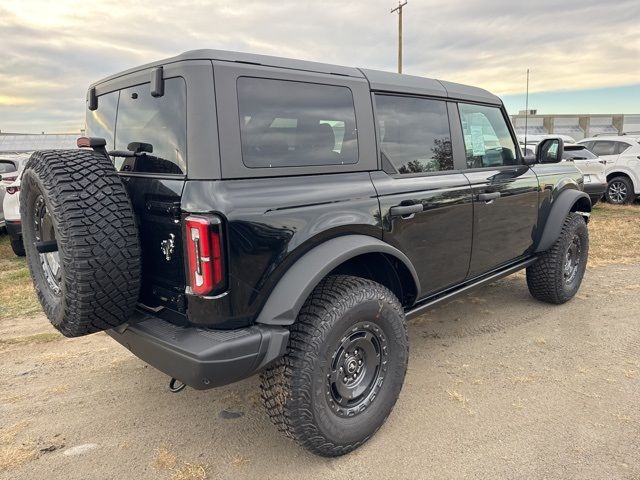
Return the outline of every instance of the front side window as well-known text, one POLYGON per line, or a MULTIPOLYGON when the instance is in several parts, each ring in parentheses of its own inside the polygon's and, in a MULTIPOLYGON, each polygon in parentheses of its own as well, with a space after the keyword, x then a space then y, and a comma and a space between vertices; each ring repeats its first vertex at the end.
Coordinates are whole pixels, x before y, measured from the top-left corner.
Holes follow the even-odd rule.
POLYGON ((435 172, 453 169, 453 161, 447 109, 444 101, 385 95, 376 95, 376 111, 379 129, 381 154, 392 164, 399 174, 410 174, 428 172, 435 172))
MULTIPOLYGON (((166 174, 186 174, 186 84, 182 78, 177 77, 164 80, 164 95, 160 97, 152 97, 149 83, 121 90, 117 113, 115 148, 119 150, 127 150, 132 143, 142 143, 151 145, 152 151, 133 159, 116 159, 116 165, 120 171, 166 174)), ((102 108, 99 97, 99 110, 102 108)))
POLYGON ((347 87, 247 77, 240 77, 237 81, 238 101, 243 164, 250 168, 294 167, 351 164, 357 163, 358 157, 357 134, 354 103, 351 90, 347 87))
POLYGON ((495 167, 518 164, 515 144, 509 130, 505 119, 500 108, 479 105, 459 103, 458 106, 462 125, 466 154, 467 169, 478 168, 495 167))

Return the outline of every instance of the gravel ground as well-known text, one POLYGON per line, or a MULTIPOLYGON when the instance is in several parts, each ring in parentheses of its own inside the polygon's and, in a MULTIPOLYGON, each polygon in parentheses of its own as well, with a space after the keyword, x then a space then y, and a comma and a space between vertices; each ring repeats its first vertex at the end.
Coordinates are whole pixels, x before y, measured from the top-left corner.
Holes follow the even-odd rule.
POLYGON ((278 434, 261 408, 256 377, 215 391, 171 393, 167 390, 168 378, 136 358, 103 333, 72 340, 59 337, 43 317, 3 320, 0 324, 0 479, 81 479, 324 478, 487 478, 640 479, 640 317, 640 265, 610 265, 589 269, 577 299, 557 308, 536 302, 528 294, 522 273, 508 278, 440 307, 410 323, 411 356, 404 390, 388 422, 368 444, 344 458, 325 459, 312 456, 278 434))

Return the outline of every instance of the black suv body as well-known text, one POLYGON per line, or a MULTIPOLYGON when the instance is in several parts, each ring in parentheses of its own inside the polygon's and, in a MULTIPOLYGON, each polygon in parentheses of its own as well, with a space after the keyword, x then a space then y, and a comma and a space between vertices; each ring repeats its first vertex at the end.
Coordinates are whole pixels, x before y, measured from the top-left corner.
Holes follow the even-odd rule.
MULTIPOLYGON (((140 237, 141 279, 137 310, 108 334, 145 361, 193 388, 204 389, 240 380, 292 354, 291 337, 304 334, 298 320, 303 309, 309 316, 311 298, 321 299, 328 278, 355 279, 376 283, 392 293, 406 318, 417 315, 436 303, 526 267, 532 268, 558 241, 573 212, 582 214, 585 225, 591 208, 579 171, 570 162, 559 163, 562 140, 552 140, 540 148, 537 160, 523 158, 501 99, 479 88, 413 76, 270 57, 202 49, 124 72, 91 85, 87 98, 87 128, 90 138, 103 138, 131 200, 140 237)), ((318 453, 330 455, 348 452, 366 440, 371 432, 328 449, 305 441, 305 435, 289 424, 287 432, 318 453)), ((325 359, 337 371, 356 369, 363 357, 344 346, 348 364, 337 366, 334 353, 325 359)), ((367 401, 350 411, 346 400, 345 420, 374 404, 375 391, 367 390, 367 401)), ((327 393, 340 418, 343 396, 331 385, 327 393)), ((380 355, 389 332, 368 344, 370 355, 380 355)), ((279 399, 272 416, 280 418, 287 400, 279 399)), ((262 390, 266 402, 274 401, 269 395, 274 376, 262 390)), ((370 284, 339 280, 357 290, 370 284)), ((568 300, 546 289, 555 304, 568 300)), ((101 142, 90 144, 101 151, 101 142)))

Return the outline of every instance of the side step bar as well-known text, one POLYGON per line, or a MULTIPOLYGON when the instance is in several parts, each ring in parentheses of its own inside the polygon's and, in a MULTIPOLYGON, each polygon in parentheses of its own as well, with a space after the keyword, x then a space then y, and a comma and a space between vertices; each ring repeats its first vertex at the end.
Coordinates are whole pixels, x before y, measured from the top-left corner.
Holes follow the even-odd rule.
POLYGON ((233 330, 214 330, 195 327, 181 327, 149 314, 138 311, 129 322, 106 332, 113 338, 124 346, 142 360, 173 378, 195 389, 202 390, 229 384, 251 376, 285 353, 290 331, 283 327, 259 325, 233 330))
POLYGON ((480 277, 473 279, 462 285, 449 290, 444 291, 419 302, 412 308, 404 313, 407 319, 411 319, 423 314, 429 309, 438 304, 452 299, 462 294, 467 293, 477 288, 492 282, 516 272, 534 263, 538 257, 533 257, 507 267, 502 270, 491 272, 480 277))

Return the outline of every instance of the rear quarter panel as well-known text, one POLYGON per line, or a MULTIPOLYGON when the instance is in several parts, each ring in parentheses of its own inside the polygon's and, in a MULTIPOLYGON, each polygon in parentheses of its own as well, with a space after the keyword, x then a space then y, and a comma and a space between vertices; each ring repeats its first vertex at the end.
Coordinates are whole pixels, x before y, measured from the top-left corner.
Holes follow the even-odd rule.
POLYGON ((224 319, 224 328, 250 323, 257 314, 271 291, 290 265, 313 247, 333 237, 349 234, 362 234, 381 238, 382 232, 378 200, 368 171, 342 174, 215 181, 191 181, 186 183, 182 200, 182 211, 193 213, 215 213, 223 217, 226 234, 225 246, 228 269, 229 291, 215 299, 189 298, 190 322, 216 324, 216 318, 224 319))

